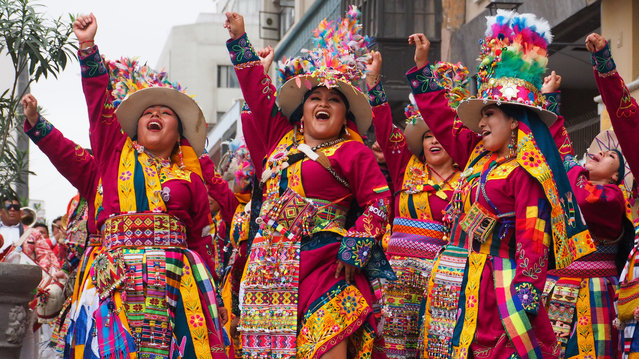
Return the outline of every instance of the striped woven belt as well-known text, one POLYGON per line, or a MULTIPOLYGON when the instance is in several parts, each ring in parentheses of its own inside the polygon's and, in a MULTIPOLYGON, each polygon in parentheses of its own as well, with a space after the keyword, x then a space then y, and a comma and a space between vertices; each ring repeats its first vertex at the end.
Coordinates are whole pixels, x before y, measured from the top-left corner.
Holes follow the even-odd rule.
POLYGON ((88 239, 88 246, 91 247, 98 247, 102 245, 102 237, 101 235, 91 234, 88 239))
POLYGON ((446 226, 439 222, 431 220, 419 220, 402 217, 396 217, 393 222, 392 231, 387 250, 387 255, 394 255, 414 257, 433 259, 439 251, 443 245, 447 243, 446 237, 448 230, 446 226))
POLYGON ((614 259, 614 254, 595 252, 570 264, 570 265, 562 269, 557 269, 548 271, 549 275, 564 277, 584 278, 617 276, 618 274, 614 259))
POLYGON ((173 216, 165 213, 136 213, 132 214, 122 214, 108 218, 104 223, 102 232, 103 238, 103 244, 106 249, 110 249, 118 247, 160 246, 181 247, 186 247, 186 229, 184 225, 180 220, 173 216))

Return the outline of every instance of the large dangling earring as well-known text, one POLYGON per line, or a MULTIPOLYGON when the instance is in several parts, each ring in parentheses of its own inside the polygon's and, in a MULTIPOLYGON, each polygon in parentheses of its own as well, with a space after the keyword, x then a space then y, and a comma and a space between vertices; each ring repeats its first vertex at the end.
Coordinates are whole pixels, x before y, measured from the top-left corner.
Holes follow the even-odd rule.
POLYGON ((300 122, 299 130, 300 134, 304 134, 304 123, 302 119, 300 122))
POLYGON ((178 141, 178 164, 179 168, 183 169, 184 167, 183 155, 182 148, 180 142, 182 141, 178 141))
POLYGON ((515 129, 513 129, 511 133, 511 137, 510 142, 508 145, 509 153, 509 158, 511 158, 515 157, 516 138, 517 134, 515 129))
POLYGON ((348 127, 345 123, 344 127, 344 131, 346 136, 349 137, 350 137, 350 133, 348 129, 348 127))

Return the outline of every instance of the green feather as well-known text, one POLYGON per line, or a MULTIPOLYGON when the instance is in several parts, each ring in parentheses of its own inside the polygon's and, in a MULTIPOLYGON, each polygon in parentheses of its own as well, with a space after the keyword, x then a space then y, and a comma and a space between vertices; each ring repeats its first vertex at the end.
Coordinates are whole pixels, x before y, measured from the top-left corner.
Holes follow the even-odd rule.
POLYGON ((501 55, 501 60, 496 65, 494 78, 509 77, 519 78, 529 82, 540 90, 542 84, 542 75, 546 72, 545 64, 537 61, 530 63, 523 60, 519 52, 504 50, 501 55))

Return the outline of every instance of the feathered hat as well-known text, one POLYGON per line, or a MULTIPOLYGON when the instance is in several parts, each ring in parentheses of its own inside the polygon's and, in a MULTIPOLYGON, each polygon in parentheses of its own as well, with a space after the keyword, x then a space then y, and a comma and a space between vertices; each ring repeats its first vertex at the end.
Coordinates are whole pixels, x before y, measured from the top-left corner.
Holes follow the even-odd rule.
POLYGON ((107 62, 112 86, 112 93, 115 98, 114 104, 119 122, 124 132, 133 139, 137 134, 137 123, 143 112, 147 108, 154 105, 160 105, 169 107, 176 113, 182 124, 184 136, 198 156, 203 154, 206 136, 206 124, 203 113, 198 105, 190 96, 185 93, 185 89, 178 83, 169 81, 167 73, 155 71, 146 64, 141 65, 136 58, 122 58, 119 60, 107 62))
POLYGON ((556 120, 556 115, 545 109, 545 98, 540 91, 548 59, 547 54, 547 47, 552 41, 549 23, 545 20, 537 17, 533 14, 519 14, 513 11, 498 10, 497 15, 487 17, 487 28, 484 39, 479 41, 481 45, 480 62, 478 69, 478 93, 476 97, 467 99, 461 102, 457 110, 459 118, 466 126, 474 131, 479 132, 478 123, 481 117, 481 108, 491 104, 514 104, 528 107, 537 113, 541 120, 549 126, 556 120))
POLYGON ((302 50, 304 55, 279 62, 279 70, 281 79, 288 79, 281 87, 278 94, 278 103, 284 115, 289 117, 299 105, 303 103, 306 92, 317 86, 323 86, 340 91, 346 98, 349 104, 349 110, 353 113, 359 133, 365 133, 370 126, 372 118, 372 112, 368 97, 357 85, 363 77, 369 57, 369 47, 372 41, 369 37, 360 34, 362 26, 358 20, 360 14, 356 7, 351 6, 346 15, 340 22, 322 20, 313 33, 313 43, 315 48, 311 50, 302 50))
MULTIPOLYGON (((454 64, 440 61, 435 64, 433 70, 437 83, 446 90, 446 96, 448 100, 448 104, 451 108, 456 109, 462 100, 470 96, 468 88, 468 77, 469 73, 466 67, 460 63, 454 64)), ((423 136, 429 129, 416 106, 412 92, 409 97, 411 103, 407 105, 405 109, 406 121, 406 126, 404 130, 404 134, 408 148, 414 155, 420 155, 423 150, 423 136)))

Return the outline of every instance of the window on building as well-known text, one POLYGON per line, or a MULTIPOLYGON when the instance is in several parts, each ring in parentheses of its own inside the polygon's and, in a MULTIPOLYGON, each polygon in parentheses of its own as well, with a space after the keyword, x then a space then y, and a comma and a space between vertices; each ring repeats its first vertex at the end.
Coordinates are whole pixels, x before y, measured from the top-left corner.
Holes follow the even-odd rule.
POLYGON ((236 75, 235 71, 232 65, 218 65, 218 79, 217 88, 239 88, 239 82, 236 75))
POLYGON ((295 1, 291 0, 280 0, 279 5, 280 3, 280 38, 282 38, 293 25, 295 22, 295 1))

